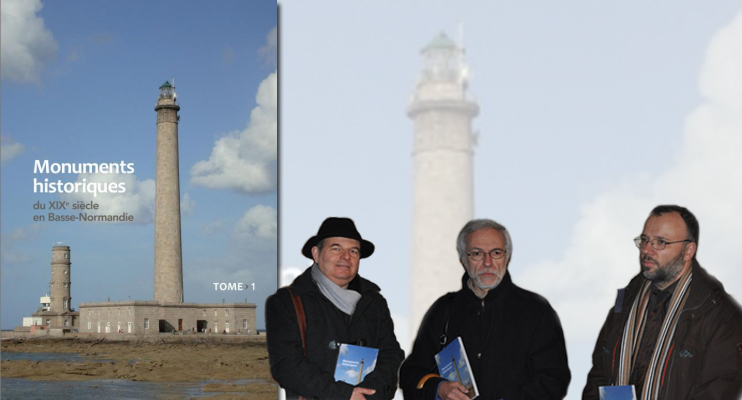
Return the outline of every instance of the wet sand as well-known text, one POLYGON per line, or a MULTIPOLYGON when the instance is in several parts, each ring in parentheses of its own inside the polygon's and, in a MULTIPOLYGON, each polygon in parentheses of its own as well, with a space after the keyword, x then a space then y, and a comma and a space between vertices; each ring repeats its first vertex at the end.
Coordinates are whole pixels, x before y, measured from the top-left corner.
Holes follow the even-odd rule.
POLYGON ((169 382, 196 382, 212 380, 229 381, 252 379, 264 380, 269 383, 229 384, 219 383, 207 384, 204 391, 218 396, 214 398, 276 399, 277 385, 270 375, 265 337, 248 340, 223 340, 207 337, 192 337, 180 339, 167 337, 162 339, 157 338, 153 341, 114 341, 106 339, 102 341, 84 338, 2 339, 2 352, 47 353, 76 353, 90 362, 31 361, 25 360, 7 361, 3 356, 1 366, 2 378, 23 378, 32 380, 68 381, 114 379, 122 379, 134 381, 169 382), (233 392, 229 394, 217 395, 221 392, 233 392), (244 393, 239 395, 231 394, 235 392, 244 393))

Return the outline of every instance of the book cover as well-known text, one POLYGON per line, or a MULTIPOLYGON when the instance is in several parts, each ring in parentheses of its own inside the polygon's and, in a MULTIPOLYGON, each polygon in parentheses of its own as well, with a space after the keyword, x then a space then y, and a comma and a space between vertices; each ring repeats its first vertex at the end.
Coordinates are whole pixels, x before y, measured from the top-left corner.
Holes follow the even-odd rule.
POLYGON ((341 344, 339 351, 337 363, 334 376, 336 381, 343 381, 355 386, 362 382, 367 375, 374 371, 379 350, 374 348, 345 344, 341 344))
POLYGON ((634 385, 623 385, 621 386, 600 386, 599 389, 600 400, 636 400, 635 388, 634 385))
MULTIPOLYGON (((201 334, 258 338, 265 326, 263 304, 277 286, 277 126, 278 122, 277 5, 270 1, 225 1, 214 7, 197 1, 162 1, 137 4, 89 1, 66 2, 2 0, 2 12, 2 314, 3 337, 50 333, 81 338, 201 334)), ((14 363, 3 363, 3 391, 5 396, 7 371, 14 363)), ((192 352, 193 362, 180 363, 192 367, 206 359, 192 352)), ((124 379, 137 374, 123 373, 102 378, 124 379)), ((157 376, 157 368, 147 376, 157 376)))
POLYGON ((442 350, 435 357, 438 367, 440 376, 450 381, 457 381, 463 385, 468 391, 467 396, 471 399, 476 398, 479 394, 478 388, 473 374, 471 370, 469 362, 462 339, 458 337, 442 350))

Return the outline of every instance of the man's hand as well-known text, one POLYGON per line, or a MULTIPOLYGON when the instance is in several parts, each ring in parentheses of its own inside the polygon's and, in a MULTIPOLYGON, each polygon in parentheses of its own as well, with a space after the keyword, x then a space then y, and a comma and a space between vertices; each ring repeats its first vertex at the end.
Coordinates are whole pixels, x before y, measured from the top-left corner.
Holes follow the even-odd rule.
POLYGON ((365 400, 365 395, 371 395, 375 394, 376 390, 360 387, 355 387, 352 393, 350 400, 365 400))
POLYGON ((467 400, 469 399, 467 395, 468 391, 463 385, 456 381, 445 381, 440 384, 438 390, 438 397, 442 400, 467 400))

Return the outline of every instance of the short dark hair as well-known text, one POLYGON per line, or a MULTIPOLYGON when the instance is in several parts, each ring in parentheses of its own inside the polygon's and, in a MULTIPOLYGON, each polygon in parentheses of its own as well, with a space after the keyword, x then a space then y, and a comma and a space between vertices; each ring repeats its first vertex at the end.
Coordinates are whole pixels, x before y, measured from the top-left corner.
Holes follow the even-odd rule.
MULTIPOLYGON (((664 214, 674 212, 678 213, 686 225, 687 235, 686 239, 690 240, 696 243, 696 252, 697 254, 700 230, 698 221, 694 215, 687 208, 676 205, 660 205, 651 210, 650 216, 660 216, 664 214)), ((695 252, 693 258, 695 261, 695 252)))

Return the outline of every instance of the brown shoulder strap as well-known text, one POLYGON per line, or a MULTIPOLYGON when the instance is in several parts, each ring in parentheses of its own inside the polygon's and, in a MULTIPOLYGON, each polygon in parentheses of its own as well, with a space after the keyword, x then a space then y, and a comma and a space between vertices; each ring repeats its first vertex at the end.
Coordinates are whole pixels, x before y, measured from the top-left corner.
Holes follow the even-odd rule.
POLYGON ((292 298, 292 299, 296 313, 302 341, 302 346, 304 350, 304 356, 306 356, 306 319, 305 314, 303 309, 303 305, 301 301, 300 296, 294 296, 291 288, 289 285, 288 290, 292 298))

